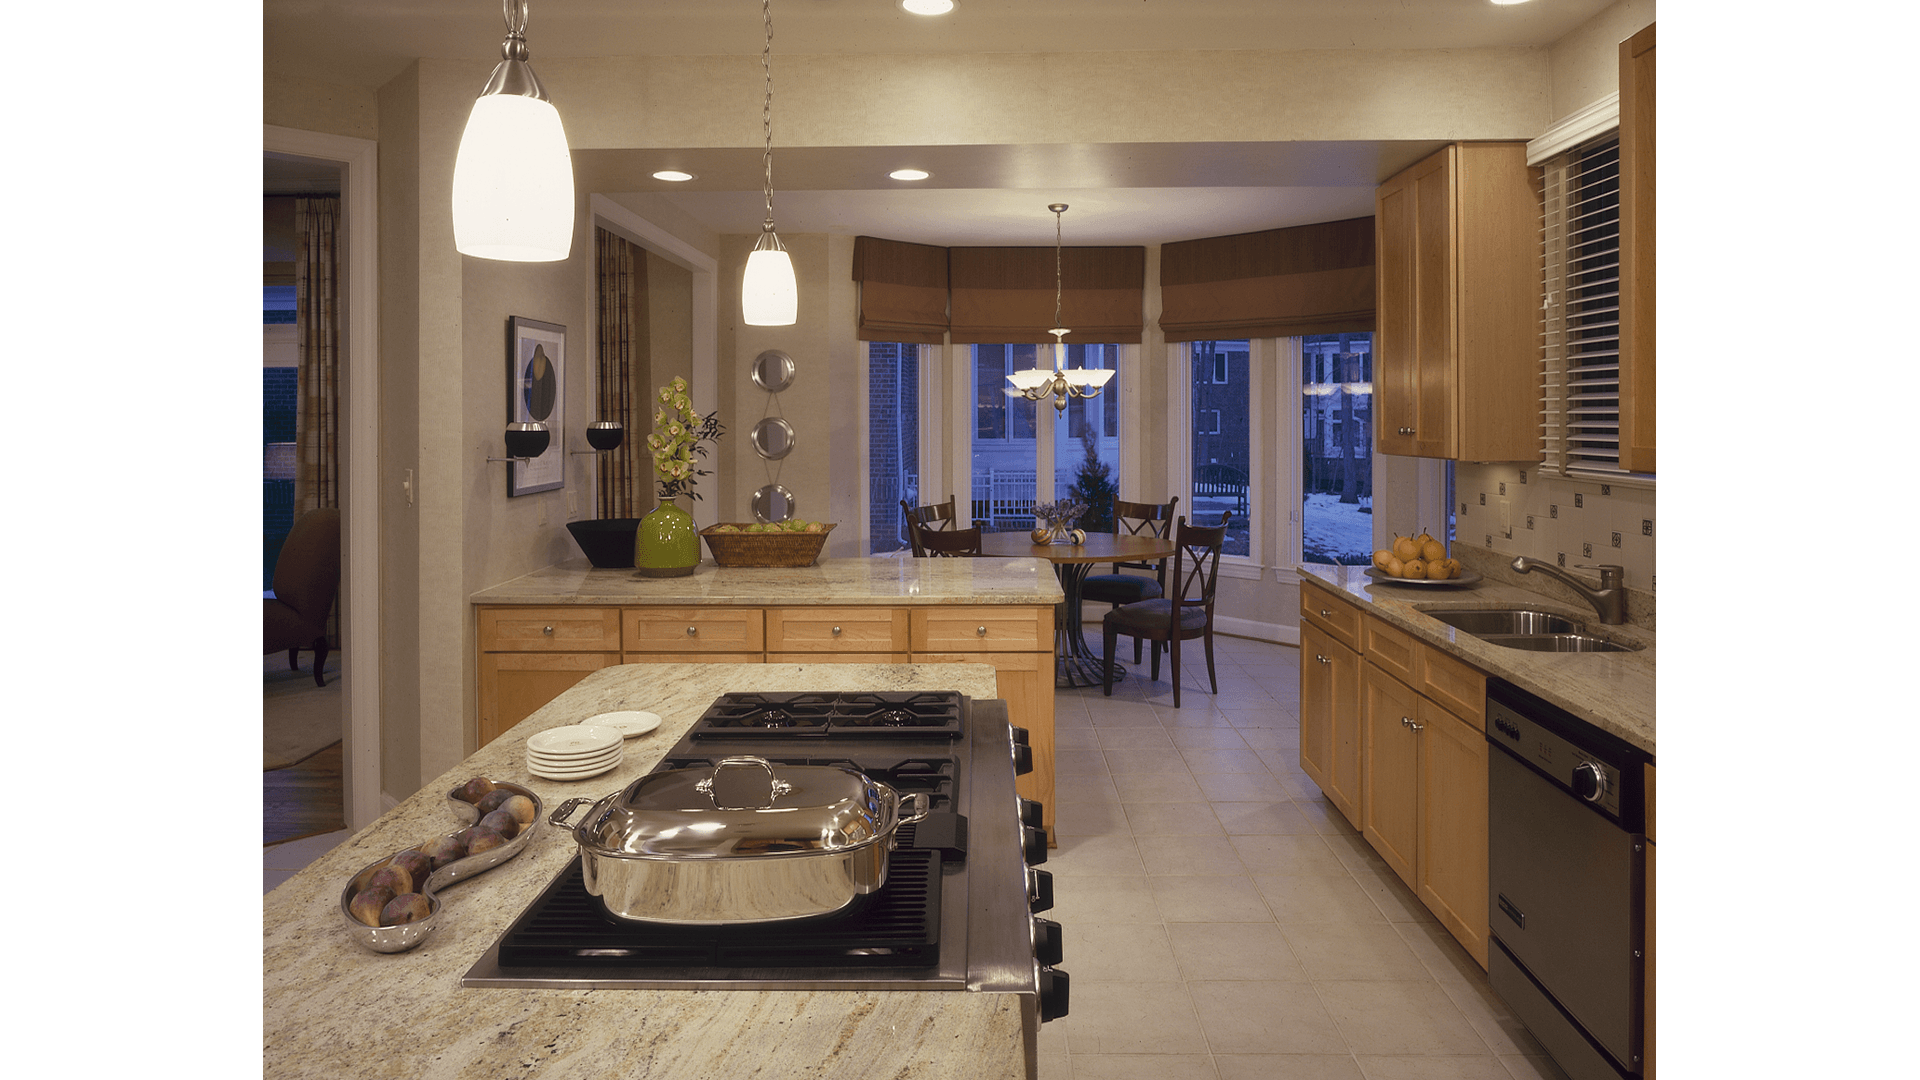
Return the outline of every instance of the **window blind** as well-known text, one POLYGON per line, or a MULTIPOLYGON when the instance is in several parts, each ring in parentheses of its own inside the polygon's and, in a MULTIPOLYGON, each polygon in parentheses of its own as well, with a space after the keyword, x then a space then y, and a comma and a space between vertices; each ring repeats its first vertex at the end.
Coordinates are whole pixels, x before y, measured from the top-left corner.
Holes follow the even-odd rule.
POLYGON ((1617 131, 1547 159, 1539 174, 1542 199, 1542 466, 1559 475, 1615 478, 1629 476, 1619 465, 1619 299, 1620 295, 1619 200, 1619 159, 1617 131))

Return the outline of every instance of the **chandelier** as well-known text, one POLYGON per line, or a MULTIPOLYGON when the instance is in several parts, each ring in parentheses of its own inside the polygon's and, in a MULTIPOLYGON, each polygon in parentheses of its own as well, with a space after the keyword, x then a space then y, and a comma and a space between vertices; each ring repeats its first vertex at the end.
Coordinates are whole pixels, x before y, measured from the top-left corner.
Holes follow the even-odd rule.
POLYGON ((1037 401, 1051 397, 1057 412, 1064 412, 1069 396, 1088 398, 1096 396, 1115 373, 1110 369, 1067 368, 1067 347, 1062 338, 1071 331, 1061 324, 1062 273, 1061 268, 1061 216, 1068 208, 1067 204, 1055 203, 1047 206, 1056 216, 1056 294, 1055 327, 1048 331, 1055 339, 1053 347, 1054 361, 1052 369, 1037 367, 1007 375, 1015 391, 1028 400, 1037 401))

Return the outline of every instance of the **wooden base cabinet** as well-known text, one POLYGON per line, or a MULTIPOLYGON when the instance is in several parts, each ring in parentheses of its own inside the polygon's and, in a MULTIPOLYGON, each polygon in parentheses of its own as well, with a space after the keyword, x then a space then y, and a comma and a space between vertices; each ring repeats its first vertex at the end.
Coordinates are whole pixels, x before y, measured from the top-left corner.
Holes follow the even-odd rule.
POLYGON ((1358 652, 1337 640, 1312 619, 1301 618, 1300 731, 1300 765, 1334 805, 1357 829, 1361 826, 1361 666, 1358 652))
POLYGON ((1423 699, 1421 705, 1420 825, 1414 891, 1484 970, 1489 946, 1487 787, 1488 747, 1482 727, 1476 727, 1423 699))

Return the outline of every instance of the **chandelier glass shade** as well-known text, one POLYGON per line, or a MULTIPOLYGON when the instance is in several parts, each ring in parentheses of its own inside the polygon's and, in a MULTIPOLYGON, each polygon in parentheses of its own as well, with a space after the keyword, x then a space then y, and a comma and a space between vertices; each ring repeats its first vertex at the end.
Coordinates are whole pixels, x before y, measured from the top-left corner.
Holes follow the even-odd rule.
POLYGON ((1069 207, 1065 204, 1050 204, 1048 209, 1056 214, 1056 296, 1055 327, 1047 332, 1054 336, 1052 369, 1037 367, 1009 374, 1007 378, 1019 396, 1035 401, 1051 398, 1057 412, 1064 412, 1069 397, 1091 398, 1098 395, 1115 373, 1110 369, 1067 368, 1067 348, 1063 338, 1070 330, 1061 325, 1062 276, 1061 267, 1061 216, 1069 207))
POLYGON ((456 249, 463 254, 496 260, 534 262, 564 260, 570 253, 574 227, 575 201, 571 160, 561 119, 528 62, 525 32, 528 12, 525 0, 502 0, 508 33, 502 45, 502 57, 470 113, 456 156, 451 198, 456 249))

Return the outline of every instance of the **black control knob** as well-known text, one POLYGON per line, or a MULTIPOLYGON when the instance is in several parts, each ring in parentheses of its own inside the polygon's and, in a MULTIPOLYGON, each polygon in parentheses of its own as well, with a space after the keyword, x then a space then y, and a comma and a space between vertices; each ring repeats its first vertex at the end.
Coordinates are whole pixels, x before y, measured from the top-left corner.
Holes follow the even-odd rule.
POLYGON ((1023 855, 1028 866, 1037 866, 1047 861, 1048 853, 1048 836, 1045 830, 1028 826, 1022 826, 1023 855))
POLYGON ((1591 762, 1583 762, 1573 770, 1571 778, 1573 792, 1578 798, 1591 803, 1599 803, 1607 791, 1607 779, 1604 771, 1597 765, 1591 762))
POLYGON ((1029 868, 1027 874, 1030 909, 1033 913, 1040 913, 1051 909, 1054 903, 1053 878, 1051 872, 1029 868))
POLYGON ((1033 918, 1034 953, 1036 960, 1044 967, 1051 967, 1061 962, 1063 955, 1062 927, 1058 923, 1047 919, 1033 918))
POLYGON ((1043 826, 1044 816, 1044 810, 1042 804, 1034 800, 1023 798, 1018 799, 1020 821, 1025 825, 1038 828, 1043 826))
POLYGON ((1028 741, 1028 733, 1026 729, 1014 725, 1011 729, 1013 742, 1012 751, 1016 776, 1023 776, 1033 772, 1033 762, 1032 751, 1028 741))
POLYGON ((1051 969, 1042 969, 1039 974, 1039 1001, 1041 1022, 1047 1022, 1069 1015, 1070 979, 1068 972, 1051 969))

